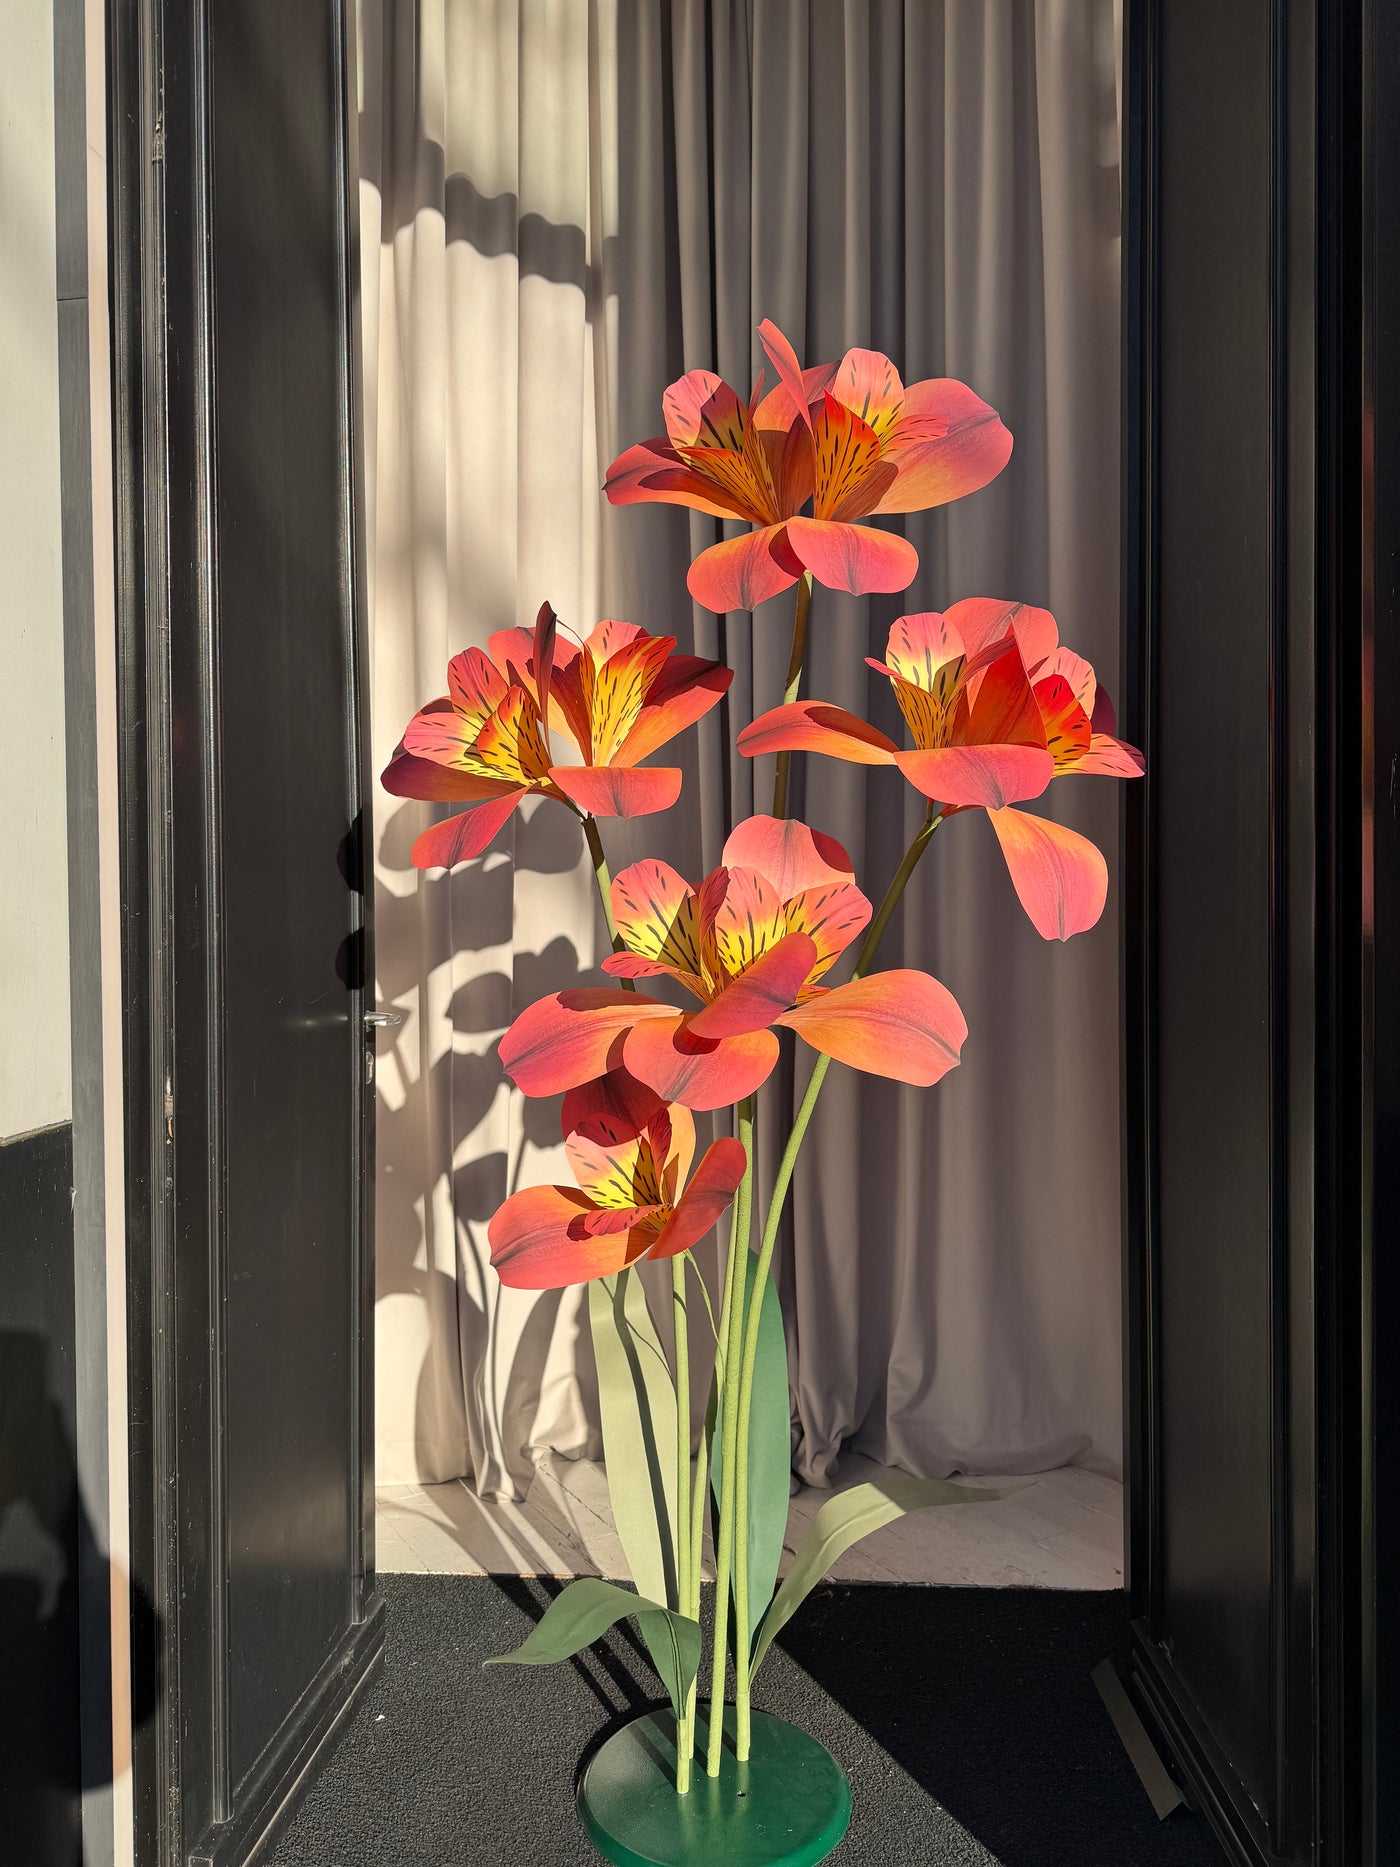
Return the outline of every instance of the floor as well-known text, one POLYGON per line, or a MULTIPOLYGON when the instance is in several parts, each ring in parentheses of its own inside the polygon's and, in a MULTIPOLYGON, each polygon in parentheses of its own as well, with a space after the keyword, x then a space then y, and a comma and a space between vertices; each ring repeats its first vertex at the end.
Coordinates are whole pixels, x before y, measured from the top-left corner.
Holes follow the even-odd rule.
MULTIPOLYGON (((1081 1590, 1121 1589, 1123 1560, 1123 1497, 1119 1483, 1073 1466, 1036 1476, 1013 1496, 988 1503, 913 1513, 873 1534, 842 1557, 830 1573, 832 1582, 1081 1590)), ((508 1575, 558 1577, 595 1574, 626 1580, 622 1551, 612 1528, 602 1464, 547 1456, 524 1504, 483 1501, 465 1483, 382 1487, 378 1493, 377 1558, 381 1574, 508 1575)), ((786 1561, 828 1492, 804 1488, 791 1498, 786 1561)), ((836 1489, 878 1476, 882 1468, 854 1455, 842 1463, 836 1489)), ((971 1479, 969 1485, 993 1485, 997 1481, 971 1479)))
MULTIPOLYGON (((1198 1821, 1182 1808, 1159 1822, 1098 1697, 1090 1673, 1106 1655, 1123 1668, 1132 1638, 1123 1595, 1101 1590, 928 1588, 871 1584, 818 1588, 780 1635, 755 1682, 756 1705, 793 1721, 828 1747, 850 1778, 854 1808, 851 1832, 830 1857, 830 1867, 1210 1867, 1222 1859, 1198 1821)), ((480 1664, 517 1646, 559 1586, 553 1581, 457 1574, 385 1576, 386 1652, 333 1754, 259 1867, 598 1867, 572 1809, 578 1772, 600 1741, 657 1698, 657 1683, 631 1626, 617 1628, 571 1662, 543 1670, 480 1664)))

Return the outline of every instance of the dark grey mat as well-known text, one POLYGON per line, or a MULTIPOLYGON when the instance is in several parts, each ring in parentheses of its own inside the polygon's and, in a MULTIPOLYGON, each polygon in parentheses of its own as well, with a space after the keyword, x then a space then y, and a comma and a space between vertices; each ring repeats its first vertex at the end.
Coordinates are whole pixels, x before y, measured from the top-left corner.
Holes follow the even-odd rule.
MULTIPOLYGON (((1182 1810, 1158 1824, 1089 1677, 1098 1660, 1127 1650, 1126 1612, 1119 1594, 860 1586, 818 1589, 760 1673, 755 1702, 796 1721, 827 1744, 851 1776, 855 1814, 851 1833, 832 1858, 835 1867, 1216 1867, 1220 1859, 1200 1823, 1182 1810)), ((512 1578, 390 1577, 383 1580, 389 1622, 385 1662, 331 1760, 266 1861, 267 1867, 563 1867, 596 1862, 573 1813, 573 1790, 581 1757, 653 1696, 653 1681, 630 1636, 620 1632, 573 1664, 547 1669, 481 1669, 482 1658, 516 1646, 556 1586, 512 1578)))

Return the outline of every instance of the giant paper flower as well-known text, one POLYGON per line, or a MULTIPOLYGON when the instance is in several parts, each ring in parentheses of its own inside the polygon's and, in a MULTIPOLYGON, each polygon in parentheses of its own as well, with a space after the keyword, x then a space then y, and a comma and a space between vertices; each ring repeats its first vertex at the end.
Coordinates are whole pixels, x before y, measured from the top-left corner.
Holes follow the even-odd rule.
POLYGON ((666 863, 647 859, 621 872, 612 883, 613 918, 626 950, 606 958, 603 969, 622 978, 672 977, 702 1002, 699 1011, 684 1012, 640 993, 608 988, 573 988, 540 1000, 517 1018, 499 1042, 500 1061, 525 1094, 546 1096, 592 1078, 620 1063, 663 1098, 700 1110, 735 1103, 765 1081, 780 1053, 773 1026, 793 1028, 816 1049, 857 1068, 919 1085, 931 1085, 958 1062, 967 1027, 952 995, 927 973, 894 970, 826 989, 821 977, 870 920, 870 903, 854 882, 851 861, 839 844, 797 822, 755 816, 736 828, 723 849, 723 863, 694 890, 666 863))
POLYGON ((383 775, 384 788, 398 796, 467 803, 469 809, 426 830, 413 844, 412 861, 417 868, 446 867, 483 853, 525 795, 536 791, 595 816, 635 816, 667 809, 679 795, 682 774, 678 768, 642 767, 639 763, 714 706, 730 686, 732 671, 718 662, 675 654, 675 637, 651 635, 633 623, 602 620, 581 644, 557 632, 557 617, 546 602, 532 632, 518 628, 492 634, 488 652, 472 647, 448 663, 449 692, 415 714, 383 775), (572 738, 583 763, 556 764, 550 748, 549 728, 572 738))
POLYGON ((899 617, 891 629, 885 661, 868 664, 888 676, 915 743, 908 751, 851 712, 816 701, 800 701, 771 710, 742 731, 737 744, 745 755, 797 750, 822 753, 856 763, 897 765, 919 790, 942 805, 944 816, 964 808, 983 807, 993 823, 1019 899, 1041 936, 1063 940, 1094 925, 1102 914, 1107 888, 1107 865, 1094 843, 1063 826, 1010 806, 1041 794, 1054 776, 1078 773, 1133 777, 1143 773, 1142 755, 1116 738, 1112 708, 1089 663, 1059 645, 1056 623, 1048 611, 986 599, 968 599, 941 613, 899 617))
POLYGON ((487 1228, 492 1262, 504 1284, 521 1289, 556 1288, 613 1274, 647 1256, 662 1258, 678 1255, 701 1240, 731 1202, 747 1162, 741 1142, 727 1137, 713 1142, 691 1175, 696 1140, 694 1120, 686 1107, 668 1104, 621 1068, 570 1091, 561 1111, 566 1153, 577 1187, 537 1186, 512 1194, 497 1211, 487 1228))
POLYGON ((612 463, 604 485, 612 504, 656 501, 686 505, 716 516, 748 520, 756 529, 710 547, 697 556, 687 578, 692 597, 711 610, 749 609, 789 587, 807 570, 824 585, 856 593, 906 589, 918 569, 917 552, 907 540, 859 522, 879 513, 906 513, 945 503, 985 486, 1007 464, 1013 440, 994 410, 958 380, 928 379, 905 387, 892 361, 877 351, 850 349, 840 363, 803 370, 787 338, 767 319, 758 332, 780 382, 763 397, 761 371, 748 404, 713 371, 694 370, 667 388, 662 404, 668 434, 633 446, 612 463))

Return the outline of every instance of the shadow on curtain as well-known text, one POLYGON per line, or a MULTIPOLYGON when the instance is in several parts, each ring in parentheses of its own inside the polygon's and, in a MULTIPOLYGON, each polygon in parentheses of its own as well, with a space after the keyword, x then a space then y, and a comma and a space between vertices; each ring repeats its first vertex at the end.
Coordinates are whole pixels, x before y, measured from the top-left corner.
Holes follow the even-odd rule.
MULTIPOLYGON (((1118 9, 1113 0, 587 0, 361 0, 361 135, 375 756, 381 769, 409 713, 444 687, 448 655, 552 602, 575 628, 619 614, 735 667, 730 700, 682 743, 684 799, 666 819, 608 825, 612 867, 657 848, 691 874, 716 861, 728 821, 762 805, 772 774, 733 755, 733 733, 780 695, 791 616, 781 600, 754 614, 714 617, 689 605, 683 574, 716 522, 672 508, 608 509, 597 488, 614 453, 659 429, 662 389, 687 367, 707 366, 748 387, 760 317, 775 316, 808 362, 866 344, 892 354, 906 378, 955 374, 997 406, 1017 437, 1011 464, 995 485, 950 509, 901 520, 921 554, 920 577, 902 598, 849 599, 818 590, 806 690, 894 727, 892 696, 865 668, 895 615, 981 594, 1045 603, 1112 690, 1118 665, 1118 9)), ((1043 945, 1018 910, 988 826, 971 813, 941 834, 882 949, 884 963, 928 966, 958 995, 972 1029, 963 1067, 932 1093, 835 1071, 799 1171, 779 1268, 794 1372, 795 1469, 820 1484, 845 1445, 917 1473, 1040 1470, 1076 1459, 1116 1473, 1120 1446, 1117 962, 1114 895, 1098 928, 1064 948, 1043 945)), ((428 807, 376 798, 379 993, 406 1021, 380 1045, 378 1365, 381 1482, 467 1477, 484 1493, 521 1494, 538 1450, 597 1454, 592 1371, 579 1294, 502 1292, 487 1264, 486 1221, 508 1188, 561 1174, 556 1107, 525 1105, 501 1077, 493 1042, 537 994, 590 975, 602 946, 577 826, 548 803, 517 817, 486 857, 447 878, 416 876, 407 854, 428 807)), ((895 774, 811 761, 797 779, 796 809, 845 844, 877 900, 921 812, 895 774)), ((1049 811, 1116 850, 1115 788, 1059 785, 1049 811)), ((794 1086, 775 1080, 762 1114, 761 1175, 771 1176, 794 1086)))

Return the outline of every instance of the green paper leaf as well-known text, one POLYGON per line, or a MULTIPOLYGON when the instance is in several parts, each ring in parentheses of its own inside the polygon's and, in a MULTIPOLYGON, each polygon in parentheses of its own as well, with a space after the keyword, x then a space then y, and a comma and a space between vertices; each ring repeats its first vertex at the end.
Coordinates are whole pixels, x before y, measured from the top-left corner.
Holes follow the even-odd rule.
POLYGON ((572 1581, 553 1601, 521 1646, 513 1652, 486 1660, 485 1664, 549 1665, 566 1660, 601 1637, 618 1621, 634 1615, 655 1667, 678 1717, 698 1670, 702 1638, 698 1623, 619 1585, 593 1576, 572 1581))
MULTIPOLYGON (((786 1341, 777 1289, 770 1270, 763 1295, 751 1404, 748 1482, 748 1587, 751 1629, 754 1640, 775 1588, 786 1532, 791 1486, 791 1436, 786 1341)), ((722 1476, 723 1397, 716 1395, 711 1477, 712 1512, 716 1521, 722 1476)), ((745 1325, 756 1283, 757 1253, 751 1253, 745 1296, 745 1325)))
POLYGON ((597 1374, 606 1473, 616 1530, 639 1594, 676 1609, 679 1605, 675 1551, 676 1401, 669 1368, 649 1310, 641 1279, 632 1271, 589 1283, 589 1312, 597 1374))
POLYGON ((793 1563, 763 1619, 755 1644, 752 1671, 756 1672, 775 1636, 838 1558, 858 1540, 910 1511, 934 1506, 994 1501, 1025 1487, 1019 1484, 997 1489, 973 1489, 946 1480, 890 1477, 857 1485, 832 1497, 821 1507, 798 1548, 793 1563))

